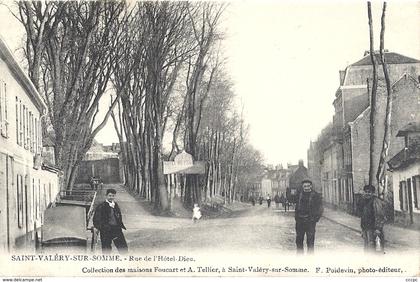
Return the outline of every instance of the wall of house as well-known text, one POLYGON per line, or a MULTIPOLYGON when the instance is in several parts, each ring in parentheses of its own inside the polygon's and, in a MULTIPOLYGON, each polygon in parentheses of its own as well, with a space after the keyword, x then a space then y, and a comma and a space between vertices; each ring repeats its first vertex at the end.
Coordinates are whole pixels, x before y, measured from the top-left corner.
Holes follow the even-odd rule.
MULTIPOLYGON (((356 85, 366 85, 366 79, 372 79, 372 65, 365 65, 363 66, 351 66, 347 69, 345 81, 343 86, 356 85)), ((411 63, 409 64, 389 64, 388 67, 391 83, 395 82, 400 78, 402 74, 406 73, 411 75, 415 77, 420 73, 420 63, 411 63)), ((379 70, 378 75, 379 79, 384 77, 383 72, 379 70)))
POLYGON ((0 252, 26 247, 34 247, 35 230, 40 227, 43 221, 43 212, 50 203, 54 201, 59 191, 58 175, 38 168, 34 170, 34 157, 41 152, 42 144, 40 120, 40 109, 35 106, 34 98, 26 91, 15 74, 11 72, 7 64, 0 57, 0 87, 1 91, 0 100, 1 115, 0 144, 0 245, 0 252))
POLYGON ((342 89, 343 101, 343 122, 342 127, 348 124, 347 123, 355 120, 369 105, 369 99, 366 85, 362 87, 354 87, 350 88, 342 89))
MULTIPOLYGON (((400 223, 404 225, 410 225, 410 216, 408 210, 402 210, 400 200, 400 182, 406 182, 409 178, 411 181, 411 201, 413 209, 413 225, 420 228, 420 167, 420 162, 412 164, 405 168, 400 170, 396 170, 392 172, 393 183, 392 183, 394 198, 394 212, 395 210, 394 218, 395 222, 400 223), (417 197, 417 207, 415 203, 416 202, 415 197, 417 197), (416 184, 413 185, 414 180, 416 184)), ((408 194, 403 193, 404 202, 408 203, 407 202, 408 198, 408 194)), ((408 192, 407 188, 404 192, 408 192)))
MULTIPOLYGON (((407 77, 397 82, 394 86, 392 103, 390 147, 388 153, 388 160, 397 153, 404 147, 404 139, 396 137, 398 131, 408 123, 420 119, 420 102, 419 104, 420 90, 416 82, 407 77)), ((351 125, 352 159, 354 191, 359 193, 368 182, 369 168, 369 129, 370 109, 366 109, 351 125)), ((377 102, 375 126, 374 169, 375 176, 379 161, 384 131, 384 126, 386 103, 386 89, 383 81, 379 81, 377 96, 377 102)))

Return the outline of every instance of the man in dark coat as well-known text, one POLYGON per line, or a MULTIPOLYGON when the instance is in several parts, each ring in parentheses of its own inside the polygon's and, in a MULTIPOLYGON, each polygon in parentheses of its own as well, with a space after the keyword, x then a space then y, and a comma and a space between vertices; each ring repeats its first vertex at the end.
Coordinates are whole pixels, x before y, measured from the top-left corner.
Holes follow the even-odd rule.
POLYGON ((112 241, 120 253, 124 253, 128 251, 127 245, 122 229, 126 229, 123 223, 121 211, 117 203, 114 201, 116 193, 116 190, 112 189, 107 189, 106 194, 106 200, 100 204, 96 207, 94 216, 93 221, 94 227, 97 228, 100 232, 101 241, 102 245, 102 252, 107 253, 111 251, 111 247, 112 241))
POLYGON ((279 208, 280 198, 278 194, 279 193, 277 193, 274 198, 274 202, 275 202, 277 210, 279 208))
POLYGON ((312 181, 308 179, 304 179, 302 182, 302 191, 298 194, 296 206, 295 210, 296 232, 296 244, 298 253, 303 253, 303 243, 305 234, 306 234, 307 250, 308 253, 313 253, 314 249, 315 233, 316 224, 319 220, 323 213, 322 198, 320 194, 314 191, 312 185, 312 181))
POLYGON ((361 217, 361 222, 362 236, 364 239, 364 245, 365 251, 374 251, 378 247, 377 251, 384 251, 384 236, 383 227, 386 220, 384 204, 384 201, 379 198, 375 195, 375 187, 372 185, 364 185, 364 192, 360 201, 361 217), (379 246, 377 246, 376 242, 379 238, 379 246))

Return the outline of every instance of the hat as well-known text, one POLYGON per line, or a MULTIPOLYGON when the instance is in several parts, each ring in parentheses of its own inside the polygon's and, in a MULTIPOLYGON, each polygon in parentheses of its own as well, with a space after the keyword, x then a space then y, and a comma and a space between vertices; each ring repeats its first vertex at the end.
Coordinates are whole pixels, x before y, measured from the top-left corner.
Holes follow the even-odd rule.
POLYGON ((313 184, 311 179, 307 178, 306 178, 304 179, 303 179, 301 183, 303 184, 304 183, 308 183, 313 184))
POLYGON ((364 186, 363 189, 365 192, 375 192, 375 187, 373 185, 369 184, 368 184, 364 186))

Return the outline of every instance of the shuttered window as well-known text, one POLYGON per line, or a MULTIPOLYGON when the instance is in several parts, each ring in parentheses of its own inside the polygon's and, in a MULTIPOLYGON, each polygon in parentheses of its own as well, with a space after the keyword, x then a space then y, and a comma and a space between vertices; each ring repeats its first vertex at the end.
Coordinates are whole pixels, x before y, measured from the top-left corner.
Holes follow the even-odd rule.
POLYGON ((9 125, 8 118, 8 110, 7 91, 7 87, 6 83, 0 80, 0 133, 3 137, 7 138, 9 137, 8 130, 9 125))
POLYGON ((412 180, 413 186, 413 193, 414 207, 417 209, 419 209, 418 196, 420 193, 420 176, 414 176, 412 180))

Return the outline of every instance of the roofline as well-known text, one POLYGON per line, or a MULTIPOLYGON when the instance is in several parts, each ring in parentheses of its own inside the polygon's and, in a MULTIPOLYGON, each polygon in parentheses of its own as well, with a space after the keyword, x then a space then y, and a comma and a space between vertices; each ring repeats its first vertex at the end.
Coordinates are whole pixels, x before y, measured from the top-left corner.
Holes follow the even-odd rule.
POLYGON ((353 89, 362 89, 367 87, 367 84, 362 84, 358 85, 344 85, 339 87, 340 90, 353 89))
POLYGON ((390 86, 393 88, 395 87, 397 83, 398 83, 403 79, 407 78, 413 81, 415 85, 417 85, 418 88, 420 88, 420 82, 415 78, 413 76, 406 72, 404 72, 403 75, 402 75, 390 86))
POLYGON ((359 114, 353 121, 347 123, 351 126, 349 127, 353 127, 354 123, 357 123, 363 116, 364 118, 365 113, 366 115, 369 110, 370 112, 370 104, 366 109, 362 111, 363 112, 359 114))
MULTIPOLYGON (((417 61, 415 62, 406 63, 402 63, 396 62, 398 63, 392 63, 392 65, 405 64, 419 64, 420 62, 418 59, 409 57, 401 54, 394 51, 391 52, 387 51, 389 52, 384 52, 384 54, 389 53, 387 54, 393 53, 410 59, 415 60, 417 61)), ((354 63, 349 65, 348 67, 356 67, 371 66, 371 64, 361 65, 354 65, 357 63, 360 61, 361 61, 367 57, 370 57, 370 54, 364 55, 361 59, 354 63)), ((375 55, 379 55, 379 53, 376 53, 374 52, 375 55)), ((379 52, 378 50, 377 52, 379 52)))
POLYGON ((23 69, 19 65, 16 59, 10 49, 1 35, 0 36, 0 56, 5 62, 19 83, 27 92, 35 103, 38 108, 41 109, 42 114, 46 114, 47 110, 48 110, 47 106, 37 90, 23 69))

